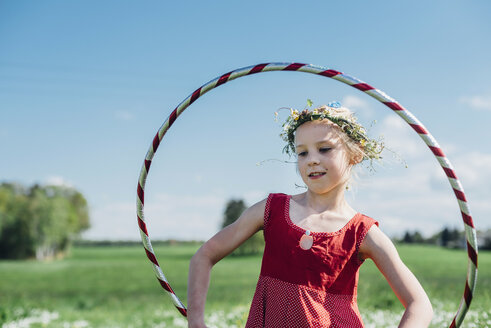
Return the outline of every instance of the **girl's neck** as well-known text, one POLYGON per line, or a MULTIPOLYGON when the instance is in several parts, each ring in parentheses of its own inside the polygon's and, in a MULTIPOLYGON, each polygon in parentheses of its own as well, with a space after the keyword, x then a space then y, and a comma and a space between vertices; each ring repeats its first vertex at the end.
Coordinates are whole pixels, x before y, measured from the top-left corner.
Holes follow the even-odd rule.
POLYGON ((331 192, 324 194, 318 194, 313 192, 309 189, 305 192, 303 200, 304 205, 317 213, 329 212, 343 215, 344 214, 350 215, 351 213, 355 212, 351 207, 346 201, 344 196, 344 192, 345 188, 342 186, 342 190, 332 190, 331 192))

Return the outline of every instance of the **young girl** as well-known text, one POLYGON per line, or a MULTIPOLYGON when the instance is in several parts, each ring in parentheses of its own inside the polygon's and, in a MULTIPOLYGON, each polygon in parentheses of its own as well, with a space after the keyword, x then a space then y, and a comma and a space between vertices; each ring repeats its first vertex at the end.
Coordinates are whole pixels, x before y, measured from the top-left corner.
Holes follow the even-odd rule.
POLYGON ((259 279, 246 326, 251 328, 262 327, 364 327, 356 302, 359 266, 369 257, 382 273, 405 308, 399 327, 423 328, 429 325, 432 315, 432 309, 429 299, 415 277, 403 263, 390 239, 379 229, 377 221, 356 211, 346 201, 344 195, 353 166, 365 160, 371 160, 379 157, 382 147, 380 143, 368 137, 363 127, 357 123, 350 111, 335 102, 312 110, 292 111, 284 126, 283 137, 287 143, 286 153, 296 153, 298 170, 307 188, 306 192, 297 195, 273 194, 247 209, 236 222, 226 227, 205 243, 193 257, 190 264, 188 294, 188 327, 205 327, 204 314, 206 296, 212 266, 235 249, 260 229, 264 231, 265 247, 259 279))

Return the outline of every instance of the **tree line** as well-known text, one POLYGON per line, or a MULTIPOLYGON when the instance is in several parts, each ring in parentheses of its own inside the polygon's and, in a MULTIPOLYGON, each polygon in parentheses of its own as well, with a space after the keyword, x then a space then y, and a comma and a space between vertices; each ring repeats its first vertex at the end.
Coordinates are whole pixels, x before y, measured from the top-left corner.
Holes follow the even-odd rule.
MULTIPOLYGON (((395 240, 396 242, 410 244, 430 244, 450 248, 466 248, 466 243, 465 232, 454 228, 444 227, 442 230, 425 239, 419 231, 405 231, 403 237, 395 240)), ((479 249, 486 250, 491 250, 491 230, 486 231, 478 231, 477 234, 479 246, 479 249)))
POLYGON ((63 186, 43 186, 38 184, 28 187, 15 183, 1 183, 0 188, 0 258, 13 259, 20 259, 31 258, 44 259, 61 255, 65 252, 73 240, 83 231, 89 228, 89 215, 87 202, 84 196, 74 188, 63 186))
POLYGON ((465 239, 464 232, 457 229, 453 229, 446 227, 429 237, 425 238, 419 231, 405 231, 403 237, 395 240, 395 241, 399 243, 412 244, 430 244, 437 245, 445 247, 454 248, 458 248, 465 247, 465 239))

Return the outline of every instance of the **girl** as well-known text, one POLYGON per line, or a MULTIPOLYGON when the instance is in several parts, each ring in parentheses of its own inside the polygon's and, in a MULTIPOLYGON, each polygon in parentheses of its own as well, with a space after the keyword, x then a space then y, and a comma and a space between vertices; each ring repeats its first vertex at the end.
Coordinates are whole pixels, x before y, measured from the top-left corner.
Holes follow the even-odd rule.
POLYGON ((379 229, 377 221, 354 210, 346 201, 344 195, 353 166, 365 160, 378 159, 383 147, 379 142, 369 138, 350 111, 335 102, 312 110, 292 111, 285 124, 282 136, 287 143, 284 151, 297 154, 297 168, 307 188, 306 192, 297 195, 273 194, 247 209, 236 222, 226 227, 205 243, 193 257, 190 264, 188 292, 188 327, 206 327, 204 321, 204 309, 211 268, 215 264, 259 230, 264 230, 265 246, 260 276, 252 303, 246 327, 364 327, 356 302, 356 292, 359 266, 369 257, 382 273, 405 308, 399 327, 427 327, 431 321, 432 309, 429 299, 415 277, 403 263, 390 239, 379 229))

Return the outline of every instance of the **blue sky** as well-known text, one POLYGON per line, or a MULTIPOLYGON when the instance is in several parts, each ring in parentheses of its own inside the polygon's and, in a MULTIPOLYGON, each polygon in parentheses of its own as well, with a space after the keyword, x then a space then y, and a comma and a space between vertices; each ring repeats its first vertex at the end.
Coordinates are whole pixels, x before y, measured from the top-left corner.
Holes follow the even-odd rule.
MULTIPOLYGON (((82 191, 90 203, 92 227, 83 237, 93 239, 140 239, 135 216, 136 185, 141 165, 155 133, 176 105, 202 84, 230 70, 263 62, 305 62, 328 67, 350 74, 386 92, 415 114, 435 137, 454 166, 466 192, 477 228, 491 228, 491 150, 486 133, 491 123, 490 5, 488 1, 335 2, 327 1, 246 1, 173 2, 155 1, 2 1, 0 7, 0 180, 23 183, 68 184, 82 191)), ((458 205, 438 163, 417 135, 403 121, 375 99, 336 81, 304 73, 274 72, 245 77, 221 86, 195 102, 176 122, 165 137, 150 170, 146 192, 146 215, 151 238, 205 239, 218 230, 225 202, 232 197, 245 199, 250 205, 272 192, 301 193, 301 180, 281 150, 280 125, 272 114, 281 107, 303 108, 308 97, 319 105, 336 99, 354 110, 367 126, 374 120, 373 135, 384 135, 388 147, 405 160, 407 168, 388 153, 374 174, 361 170, 354 189, 347 195, 357 210, 377 218, 388 235, 400 235, 405 229, 419 230, 428 236, 445 225, 462 228, 458 205)))

